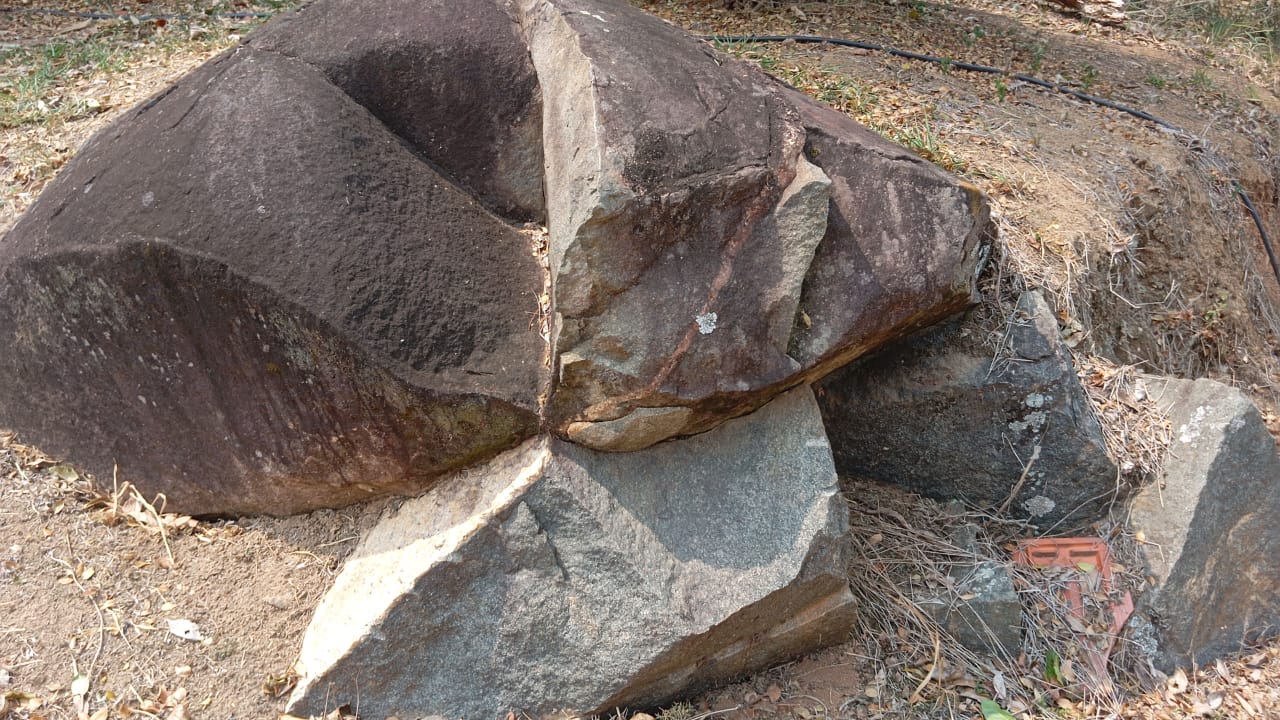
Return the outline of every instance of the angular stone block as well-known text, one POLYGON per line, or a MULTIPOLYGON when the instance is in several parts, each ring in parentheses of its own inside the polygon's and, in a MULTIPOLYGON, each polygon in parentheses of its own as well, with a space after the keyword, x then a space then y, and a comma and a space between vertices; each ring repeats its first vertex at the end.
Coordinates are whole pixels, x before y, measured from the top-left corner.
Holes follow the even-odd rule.
POLYGON ((541 716, 560 711, 576 716, 656 706, 685 691, 763 667, 810 648, 842 641, 851 628, 854 607, 844 566, 843 537, 848 518, 811 390, 805 386, 780 397, 759 411, 706 433, 632 453, 600 453, 552 439, 533 440, 406 503, 367 534, 322 602, 305 637, 300 663, 304 675, 290 702, 290 713, 308 714, 360 699, 362 713, 372 716, 493 718, 512 710, 541 716))
POLYGON ((993 352, 973 338, 962 336, 958 325, 944 326, 833 373, 819 384, 817 393, 840 472, 900 484, 917 493, 941 499, 958 498, 976 506, 1001 507, 1009 498, 1038 446, 1039 451, 1008 511, 1045 527, 1061 522, 1094 519, 1116 488, 1116 470, 1105 449, 1101 429, 1075 372, 1069 351, 1061 343, 1054 314, 1041 295, 1026 292, 1018 303, 1018 319, 1007 334, 1012 357, 993 364, 993 352))
POLYGON ((1139 598, 1134 624, 1149 624, 1155 638, 1154 660, 1165 671, 1194 664, 1202 666, 1275 632, 1280 625, 1280 461, 1276 444, 1256 408, 1240 390, 1203 378, 1195 381, 1169 380, 1162 395, 1152 382, 1153 394, 1167 408, 1174 432, 1160 481, 1141 490, 1132 501, 1130 525, 1142 534, 1142 549, 1153 586, 1139 598))
POLYGON ((555 286, 557 382, 548 407, 549 421, 568 439, 600 449, 632 448, 707 429, 729 417, 749 412, 786 388, 820 377, 838 365, 963 308, 972 301, 975 268, 990 226, 981 194, 901 148, 896 148, 840 114, 776 82, 755 68, 719 55, 699 41, 617 0, 522 0, 532 55, 543 89, 551 269, 555 286))

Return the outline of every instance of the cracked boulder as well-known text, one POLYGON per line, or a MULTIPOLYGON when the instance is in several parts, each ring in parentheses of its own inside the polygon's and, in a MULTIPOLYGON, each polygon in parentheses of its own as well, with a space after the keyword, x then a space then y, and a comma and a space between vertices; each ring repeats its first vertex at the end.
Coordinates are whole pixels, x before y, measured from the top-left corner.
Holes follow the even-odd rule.
POLYGON ((440 475, 492 457, 537 432, 545 343, 531 323, 544 282, 528 233, 510 225, 482 203, 483 195, 451 180, 312 64, 280 54, 241 46, 202 67, 95 135, 0 245, 0 422, 53 454, 69 458, 102 478, 119 477, 167 497, 169 509, 195 514, 287 513, 342 505, 381 494, 419 492, 440 475))
POLYGON ((1208 666, 1216 659, 1274 634, 1280 625, 1280 537, 1280 455, 1275 442, 1255 405, 1239 390, 1211 380, 1169 380, 1162 393, 1153 393, 1167 410, 1174 435, 1164 457, 1161 478, 1134 495, 1128 522, 1138 535, 1151 587, 1139 598, 1137 611, 1129 623, 1130 638, 1168 673, 1176 667, 1208 666))
POLYGON ((270 22, 241 44, 124 115, 89 141, 0 246, 0 425, 103 478, 117 473, 149 494, 165 493, 170 509, 200 515, 297 512, 391 494, 420 493, 445 474, 480 463, 542 431, 602 451, 634 451, 708 430, 968 305, 991 223, 977 191, 749 66, 619 0, 372 0, 368 4, 321 0, 270 22))
POLYGON ((839 472, 894 483, 921 494, 940 499, 960 499, 973 506, 1002 509, 1043 527, 1097 518, 1116 487, 1116 468, 1106 452, 1102 431, 1074 369, 1069 350, 1062 344, 1054 311, 1038 292, 1023 294, 999 352, 985 345, 971 328, 956 322, 925 332, 906 343, 850 365, 828 376, 818 387, 818 396, 839 472))
POLYGON ((694 38, 617 0, 521 0, 534 65, 543 87, 547 201, 556 322, 555 353, 558 375, 548 411, 550 421, 569 439, 598 449, 633 450, 675 436, 694 433, 757 407, 774 395, 965 307, 972 300, 973 276, 988 225, 985 205, 977 191, 747 65, 729 60, 694 38))
POLYGON ((711 432, 631 453, 601 453, 555 439, 534 439, 404 504, 372 529, 349 558, 306 632, 299 664, 302 675, 287 711, 309 716, 348 702, 370 716, 499 718, 511 711, 537 716, 607 716, 614 707, 653 708, 692 688, 748 673, 817 646, 842 642, 852 626, 854 607, 844 568, 843 539, 848 517, 812 392, 806 385, 781 396, 754 414, 725 423, 711 432))

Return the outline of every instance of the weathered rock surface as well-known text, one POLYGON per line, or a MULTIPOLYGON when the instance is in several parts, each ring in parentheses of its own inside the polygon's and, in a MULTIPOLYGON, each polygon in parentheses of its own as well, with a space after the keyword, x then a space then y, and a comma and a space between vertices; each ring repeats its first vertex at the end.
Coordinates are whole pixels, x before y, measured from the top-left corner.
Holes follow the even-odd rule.
POLYGON ((435 478, 508 449, 541 429, 597 450, 632 451, 707 430, 967 305, 990 224, 978 192, 793 90, 620 0, 376 0, 361 4, 322 0, 270 23, 242 46, 201 68, 97 135, 0 246, 0 339, 16 348, 0 360, 0 423, 105 477, 114 468, 149 493, 165 492, 173 509, 197 514, 286 513, 427 487, 435 478), (545 258, 541 242, 515 223, 545 219, 550 230, 545 258), (550 347, 538 331, 550 311, 550 347))
POLYGON ((561 711, 579 717, 620 707, 649 708, 686 689, 749 671, 806 649, 843 640, 851 627, 853 607, 844 568, 842 535, 848 520, 812 392, 805 386, 782 396, 759 411, 706 433, 633 453, 599 453, 554 439, 535 439, 401 506, 363 539, 318 610, 302 645, 302 679, 290 702, 290 713, 308 714, 360 699, 362 713, 372 716, 496 718, 513 709, 538 717, 561 711))
POLYGON ((1129 625, 1146 625, 1157 643, 1150 650, 1158 667, 1169 672, 1176 666, 1206 665, 1280 627, 1280 544, 1280 454, 1257 409, 1240 390, 1203 378, 1195 381, 1169 380, 1164 392, 1152 391, 1168 409, 1174 437, 1165 457, 1161 481, 1141 490, 1132 501, 1130 525, 1143 534, 1142 550, 1154 585, 1138 600, 1138 610, 1129 625))
POLYGON ((953 572, 952 577, 956 580, 955 587, 939 593, 915 598, 920 608, 964 646, 975 652, 1001 657, 1015 657, 1020 650, 1022 628, 1021 619, 1022 605, 1008 570, 1002 564, 992 561, 983 561, 963 568, 963 572, 953 572))
POLYGON ((1069 351, 1061 344, 1056 318, 1045 300, 1033 291, 1019 300, 1018 319, 1007 334, 1010 357, 996 357, 974 337, 963 336, 960 324, 944 326, 833 373, 819 385, 818 396, 839 471, 898 484, 934 498, 958 498, 977 506, 1004 506, 1034 454, 1038 453, 1007 511, 1043 526, 1095 517, 1115 489, 1116 470, 1106 452, 1101 430, 1075 373, 1069 351))
POLYGON ((367 0, 363 2, 318 2, 268 25, 250 37, 249 46, 294 57, 320 68, 330 81, 364 107, 444 174, 470 191, 491 210, 509 219, 540 221, 545 215, 543 197, 542 112, 538 82, 519 26, 504 4, 490 0, 367 0))
POLYGON ((558 329, 555 351, 560 375, 549 406, 550 419, 569 439, 604 450, 630 449, 706 429, 731 416, 748 412, 781 391, 960 309, 971 301, 974 269, 988 221, 981 196, 920 159, 875 137, 844 116, 772 81, 757 69, 720 57, 704 44, 617 0, 522 0, 531 51, 543 87, 547 200, 558 329))
POLYGON ((95 136, 0 246, 0 424, 106 478, 114 469, 149 493, 165 492, 171 509, 202 514, 287 513, 354 502, 380 493, 421 491, 437 476, 492 456, 537 432, 545 343, 530 324, 543 283, 528 237, 493 215, 424 162, 372 115, 303 61, 242 47, 200 68, 95 136))

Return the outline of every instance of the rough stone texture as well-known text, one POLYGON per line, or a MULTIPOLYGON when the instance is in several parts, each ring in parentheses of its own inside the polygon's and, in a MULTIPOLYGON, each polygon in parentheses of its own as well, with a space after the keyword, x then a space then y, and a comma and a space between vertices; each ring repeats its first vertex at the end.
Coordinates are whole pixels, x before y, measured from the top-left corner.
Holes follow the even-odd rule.
POLYGON ((847 516, 812 392, 807 386, 783 395, 759 411, 706 433, 633 453, 599 453, 554 439, 536 439, 399 507, 362 541, 318 610, 302 646, 303 676, 288 709, 301 716, 361 698, 361 713, 373 716, 499 718, 511 709, 542 717, 561 710, 571 716, 652 707, 687 689, 750 671, 805 649, 843 640, 852 626, 853 603, 844 568, 842 538, 847 516))
POLYGON ((287 513, 354 502, 380 493, 420 491, 441 474, 490 457, 536 432, 545 345, 529 324, 543 281, 528 239, 443 178, 376 119, 311 66, 283 56, 242 47, 216 59, 131 112, 89 142, 0 246, 0 424, 107 479, 118 465, 120 478, 167 495, 170 509, 200 514, 287 513))
POLYGON ((542 112, 538 82, 519 27, 504 5, 494 0, 365 0, 361 2, 318 2, 293 15, 287 15, 252 35, 248 44, 254 48, 281 53, 314 64, 335 84, 454 181, 467 188, 496 213, 517 220, 541 220, 545 214, 543 204, 542 112))
POLYGON ((620 0, 375 0, 360 4, 323 0, 266 25, 242 46, 204 66, 96 135, 0 247, 0 339, 16 348, 0 360, 0 423, 105 477, 115 467, 149 493, 165 492, 173 509, 200 514, 285 513, 425 488, 433 479, 513 446, 541 428, 596 450, 631 451, 714 427, 967 305, 990 224, 980 194, 835 112, 620 0), (543 257, 518 223, 546 219, 549 255, 543 257), (550 350, 537 331, 551 302, 550 350))
POLYGON ((833 368, 964 309, 975 300, 973 289, 981 255, 989 250, 993 228, 987 221, 987 206, 980 192, 900 146, 889 142, 842 114, 835 112, 790 89, 787 96, 798 107, 807 136, 805 153, 833 179, 827 229, 807 275, 799 307, 804 313, 790 340, 790 356, 803 365, 833 368))
POLYGON ((602 449, 614 447, 623 433, 629 448, 707 429, 728 417, 748 412, 786 388, 820 376, 839 364, 965 306, 972 299, 973 273, 988 224, 981 196, 933 167, 858 128, 853 122, 618 0, 521 0, 531 51, 543 87, 547 201, 558 332, 555 343, 559 379, 549 404, 549 418, 566 436, 602 449), (689 408, 682 427, 671 414, 663 426, 631 420, 631 414, 675 407, 689 408), (794 337, 798 317, 810 327, 801 339, 794 337), (622 423, 595 433, 589 423, 622 423))
POLYGON ((1021 604, 1011 577, 1003 565, 989 560, 964 568, 964 572, 953 572, 956 582, 954 589, 942 595, 916 598, 918 605, 955 638, 972 651, 1003 657, 1015 657, 1021 648, 1021 604))
POLYGON ((1062 345, 1053 311, 1038 293, 1027 293, 1020 299, 1017 318, 1006 335, 1010 356, 997 356, 957 323, 942 327, 833 373, 819 385, 818 396, 839 471, 899 484, 921 494, 944 499, 960 498, 976 506, 999 507, 1007 500, 1038 444, 1040 453, 1008 511, 1046 527, 1063 520, 1078 521, 1095 517, 1115 489, 1116 471, 1105 450, 1101 430, 1075 372, 1068 350, 1062 345))
POLYGON ((1238 390, 1210 380, 1169 380, 1163 394, 1153 393, 1168 409, 1174 437, 1165 457, 1162 481, 1142 489, 1133 499, 1129 524, 1145 536, 1142 548, 1154 586, 1140 598, 1133 625, 1149 624, 1159 648, 1153 648, 1156 666, 1169 672, 1176 666, 1205 665, 1280 628, 1280 535, 1280 454, 1256 407, 1238 390))

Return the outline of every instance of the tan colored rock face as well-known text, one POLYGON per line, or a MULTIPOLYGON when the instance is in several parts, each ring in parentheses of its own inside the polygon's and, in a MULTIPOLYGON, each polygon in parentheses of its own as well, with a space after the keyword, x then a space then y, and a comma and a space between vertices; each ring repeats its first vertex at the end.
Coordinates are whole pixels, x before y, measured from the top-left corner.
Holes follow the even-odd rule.
POLYGON ((571 439, 601 449, 628 447, 707 430, 726 418, 751 411, 779 391, 822 374, 868 351, 959 310, 971 302, 978 251, 989 229, 982 197, 935 168, 746 66, 719 58, 704 45, 620 3, 583 0, 526 0, 521 6, 535 66, 542 83, 552 270, 558 331, 554 347, 559 369, 547 413, 550 424, 571 439), (668 421, 662 431, 627 418, 662 408, 686 408, 683 425, 668 421), (653 58, 661 58, 662 72, 653 72, 653 58))

